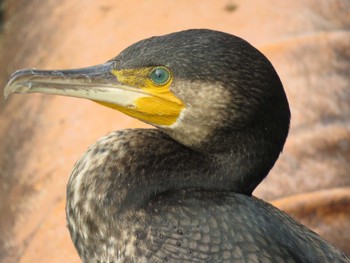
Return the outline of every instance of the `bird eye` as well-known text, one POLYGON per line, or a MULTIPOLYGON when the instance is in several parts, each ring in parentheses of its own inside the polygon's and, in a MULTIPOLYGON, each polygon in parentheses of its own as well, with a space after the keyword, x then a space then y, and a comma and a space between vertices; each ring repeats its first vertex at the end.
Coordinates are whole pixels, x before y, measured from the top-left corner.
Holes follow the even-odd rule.
POLYGON ((162 85, 166 84, 169 81, 170 77, 170 73, 166 68, 160 67, 156 67, 158 68, 153 69, 150 75, 150 79, 154 82, 154 84, 158 85, 162 85))

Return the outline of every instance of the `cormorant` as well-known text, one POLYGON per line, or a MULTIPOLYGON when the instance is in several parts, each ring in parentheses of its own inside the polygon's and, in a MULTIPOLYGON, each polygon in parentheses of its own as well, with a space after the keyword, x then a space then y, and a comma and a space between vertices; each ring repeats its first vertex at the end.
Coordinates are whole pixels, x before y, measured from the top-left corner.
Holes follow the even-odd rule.
POLYGON ((288 103, 281 81, 268 59, 245 40, 223 32, 201 29, 194 29, 146 39, 132 45, 105 64, 82 69, 57 71, 21 70, 14 73, 5 90, 5 97, 12 93, 25 93, 40 92, 86 98, 115 109, 152 125, 159 129, 132 129, 113 132, 97 141, 75 165, 68 184, 66 211, 69 230, 77 251, 84 262, 317 262, 350 262, 349 258, 311 231, 271 205, 252 196, 253 191, 269 172, 281 152, 289 130, 290 112, 288 103))

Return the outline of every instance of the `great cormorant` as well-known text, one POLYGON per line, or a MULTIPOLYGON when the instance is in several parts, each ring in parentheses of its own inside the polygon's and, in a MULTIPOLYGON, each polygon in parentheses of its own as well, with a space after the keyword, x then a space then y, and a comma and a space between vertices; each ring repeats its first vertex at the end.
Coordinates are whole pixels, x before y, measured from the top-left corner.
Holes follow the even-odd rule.
POLYGON ((97 141, 74 166, 67 188, 67 221, 72 239, 83 262, 315 262, 350 262, 346 256, 314 233, 271 205, 252 196, 252 192, 268 173, 282 150, 289 129, 290 113, 288 102, 280 79, 268 59, 248 43, 240 38, 223 32, 201 29, 183 31, 140 41, 127 48, 116 57, 104 64, 83 69, 57 71, 21 70, 14 73, 5 90, 5 97, 11 93, 25 93, 40 92, 86 98, 120 111, 154 126, 159 129, 135 129, 113 132, 97 141))

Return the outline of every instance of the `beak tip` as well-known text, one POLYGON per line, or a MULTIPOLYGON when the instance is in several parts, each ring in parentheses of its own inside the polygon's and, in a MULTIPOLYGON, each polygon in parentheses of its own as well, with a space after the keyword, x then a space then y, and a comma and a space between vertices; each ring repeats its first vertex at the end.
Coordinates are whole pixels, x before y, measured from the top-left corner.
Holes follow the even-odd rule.
POLYGON ((16 92, 15 89, 14 84, 13 86, 14 79, 12 76, 7 83, 4 89, 3 95, 5 100, 7 100, 10 94, 16 92))
POLYGON ((25 85, 24 84, 21 80, 22 77, 26 77, 28 74, 28 72, 32 70, 30 70, 24 69, 26 70, 18 70, 11 75, 4 89, 3 95, 5 100, 7 100, 11 93, 25 93, 30 89, 30 85, 29 87, 25 85))
POLYGON ((6 100, 7 100, 9 96, 12 92, 11 85, 11 80, 9 80, 9 81, 6 85, 4 89, 3 96, 5 101, 6 100))
POLYGON ((8 83, 5 88, 3 94, 4 100, 7 100, 10 95, 10 94, 15 92, 12 87, 11 84, 12 83, 8 83))

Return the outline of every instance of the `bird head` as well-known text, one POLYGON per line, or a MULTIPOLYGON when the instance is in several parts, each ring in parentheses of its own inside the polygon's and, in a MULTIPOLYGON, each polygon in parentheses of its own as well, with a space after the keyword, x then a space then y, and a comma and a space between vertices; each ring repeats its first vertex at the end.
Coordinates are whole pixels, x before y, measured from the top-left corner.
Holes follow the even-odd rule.
MULTIPOLYGON (((194 29, 146 39, 129 46, 116 57, 103 64, 86 68, 69 70, 40 70, 26 69, 15 72, 11 77, 5 89, 5 98, 11 93, 44 93, 70 96, 89 99, 157 127, 182 144, 200 151, 221 151, 238 141, 246 140, 245 145, 259 140, 275 147, 278 154, 283 147, 288 131, 290 114, 287 100, 281 82, 271 63, 256 49, 243 39, 223 32, 201 29, 194 29)), ((242 146, 242 152, 246 146, 242 146)))

